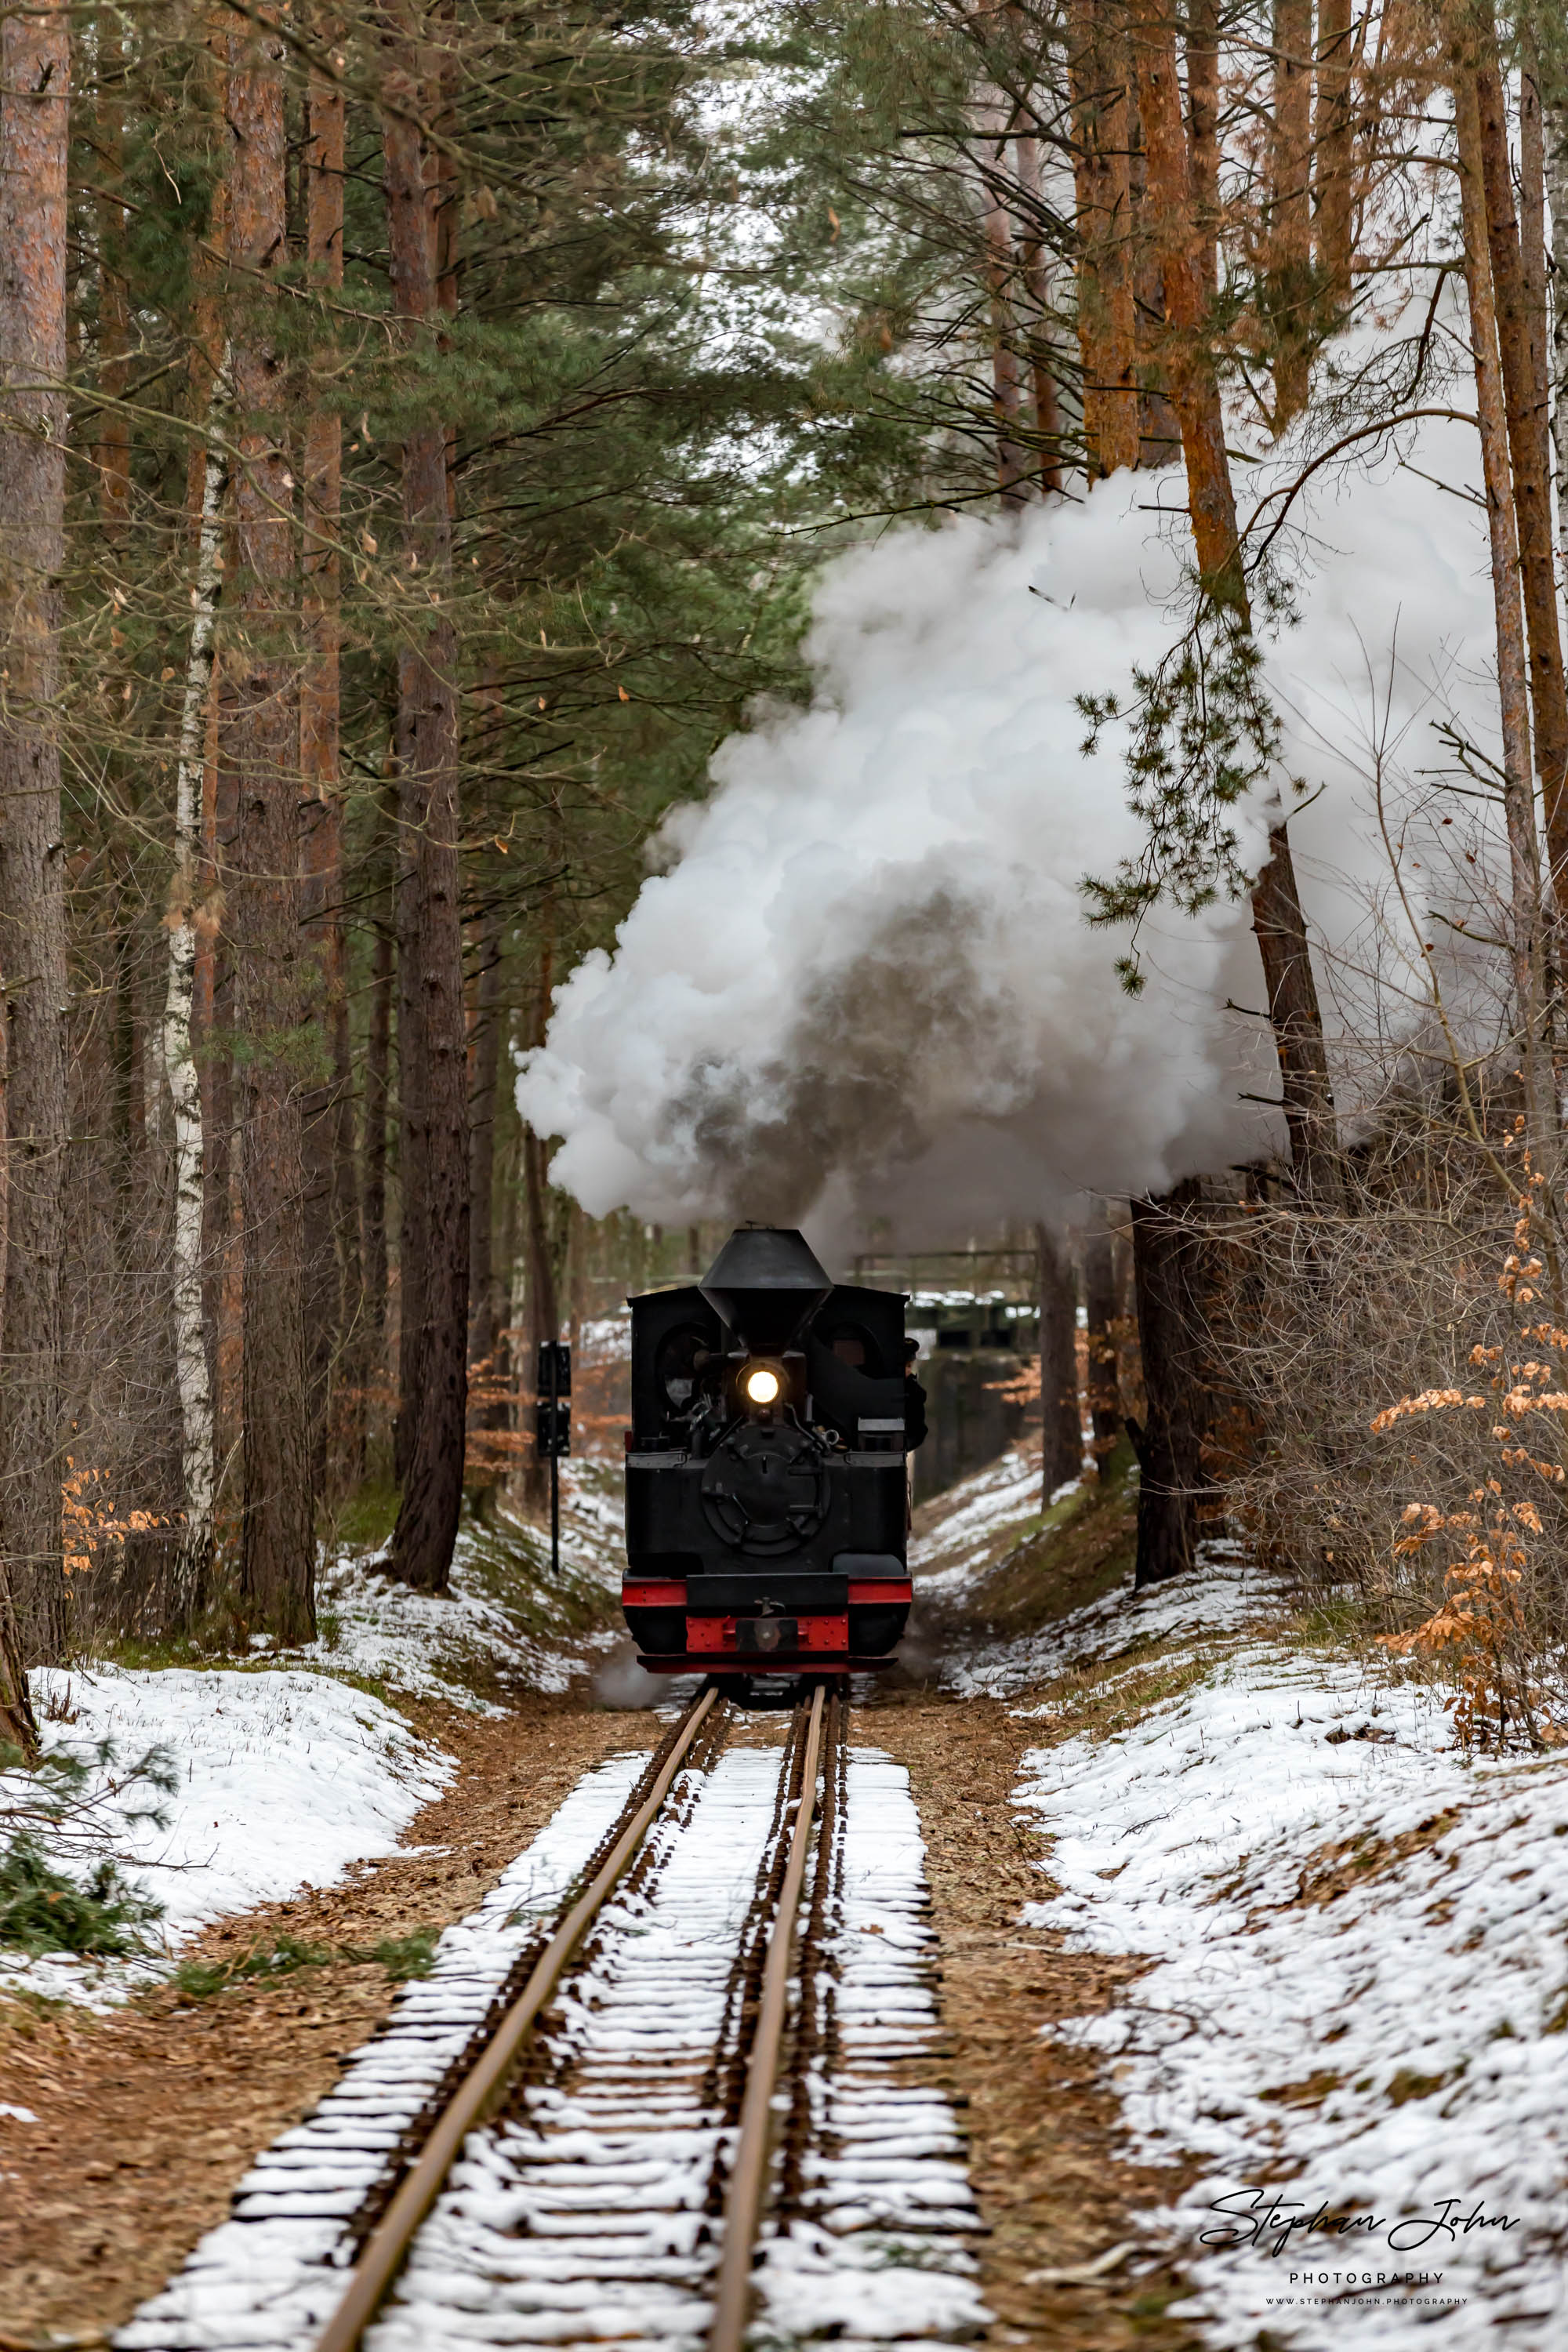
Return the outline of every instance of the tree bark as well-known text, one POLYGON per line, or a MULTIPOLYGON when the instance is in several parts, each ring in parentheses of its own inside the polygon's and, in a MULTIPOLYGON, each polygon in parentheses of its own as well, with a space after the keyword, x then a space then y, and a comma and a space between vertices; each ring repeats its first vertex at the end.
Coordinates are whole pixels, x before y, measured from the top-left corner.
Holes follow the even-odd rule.
POLYGON ((1007 107, 998 92, 987 93, 976 109, 980 142, 980 167, 985 279, 990 310, 994 426, 998 488, 1003 507, 1016 509, 1028 501, 1029 460, 1018 436, 1022 405, 1021 379, 1014 311, 1014 293, 1016 274, 1011 220, 998 181, 1006 150, 1007 107))
POLYGON ((1088 1403, 1093 1430, 1092 1449, 1103 1477, 1105 1465, 1121 1429, 1116 1335, 1118 1307, 1113 1240, 1103 1205, 1086 1234, 1083 1245, 1083 1285, 1087 1328, 1088 1403))
POLYGON ((1531 775, 1530 721, 1519 540, 1510 465, 1506 405, 1492 284, 1479 77, 1465 47, 1458 47, 1452 61, 1465 267, 1491 559, 1504 772, 1504 808, 1510 857, 1512 957, 1518 1024, 1531 1139, 1539 1155, 1546 1147, 1552 1095, 1537 1034, 1543 1000, 1541 970, 1541 873, 1531 775))
MULTIPOLYGON (((1250 631, 1251 623, 1218 387, 1206 326, 1173 36, 1157 16, 1138 21, 1133 46, 1148 164, 1151 224, 1163 257, 1167 378, 1180 422, 1199 578, 1205 592, 1250 631)), ((1283 817, 1269 831, 1269 856, 1253 887, 1252 908, 1281 1074, 1282 1099, 1296 1179, 1306 1195, 1326 1204, 1339 1198, 1339 1154, 1334 1108, 1320 1010, 1287 828, 1283 817)))
POLYGON ((1195 1557, 1196 1507, 1201 1487, 1201 1419, 1194 1344, 1192 1264, 1197 1239, 1190 1220, 1199 1189, 1189 1181, 1162 1198, 1135 1200, 1131 1204, 1134 1273, 1146 1418, 1127 1423, 1141 1469, 1134 1585, 1142 1589, 1190 1570, 1195 1557))
POLYGON ((1312 55, 1312 0, 1274 0, 1274 99, 1270 159, 1271 181, 1266 285, 1272 332, 1274 392, 1273 431, 1278 437, 1308 403, 1312 332, 1311 220, 1310 205, 1312 55))
POLYGON ((34 10, 6 13, 0 28, 0 511, 6 518, 5 561, 0 574, 0 969, 5 972, 10 1154, 0 1450, 0 1530, 26 1656, 37 1662, 59 1659, 67 1639, 61 1519, 61 1349, 64 1175, 68 1146, 67 975, 59 750, 51 712, 59 689, 59 575, 64 562, 67 185, 70 58, 68 13, 59 0, 41 0, 34 10))
POLYGON ((1086 464, 1090 480, 1137 464, 1139 431, 1135 320, 1131 251, 1130 140, 1128 119, 1128 58, 1124 15, 1119 0, 1070 0, 1068 29, 1077 221, 1079 247, 1078 305, 1086 464))
POLYGON ((1077 1358, 1077 1281, 1070 1255, 1043 1223, 1036 1223, 1036 1239, 1039 1263, 1040 1358, 1042 1427, 1042 1507, 1047 1507, 1056 1490, 1082 1477, 1083 1446, 1077 1358))
POLYGON ((1332 310, 1342 313, 1349 304, 1352 289, 1353 243, 1353 127, 1352 81, 1355 41, 1352 0, 1319 0, 1316 99, 1313 129, 1316 189, 1316 260, 1325 299, 1332 310))
POLYGON ((1052 495, 1060 491, 1062 425, 1056 379, 1051 364, 1050 296, 1043 228, 1044 208, 1037 137, 1033 131, 1022 131, 1015 141, 1020 202, 1018 231, 1020 278, 1031 309, 1027 341, 1037 446, 1036 461, 1042 492, 1052 495))
POLYGON ((1543 89, 1544 172, 1550 205, 1552 256, 1552 310, 1551 348, 1548 364, 1552 385, 1552 424, 1555 461, 1560 564, 1568 575, 1568 91, 1552 85, 1543 89))
MULTIPOLYGON (((342 425, 336 412, 312 407, 305 426, 303 465, 304 539, 302 614, 305 656, 300 687, 300 820, 304 931, 321 1079, 306 1092, 302 1108, 307 1338, 314 1482, 318 1491, 339 1490, 357 1478, 363 1452, 363 1407, 353 1381, 338 1400, 332 1391, 341 1351, 361 1312, 358 1222, 353 1176, 352 1095, 342 913, 342 828, 340 776, 340 561, 342 425)), ((313 284, 331 295, 342 287, 344 101, 341 86, 317 70, 310 75, 305 158, 308 263, 313 284)), ((330 52, 337 29, 328 21, 317 37, 330 52)))
POLYGON ((1200 277, 1206 293, 1218 292, 1219 232, 1218 45, 1216 0, 1192 0, 1188 11, 1185 47, 1189 131, 1194 222, 1200 277))
POLYGON ((117 191, 123 169, 123 61, 115 11, 100 7, 97 16, 99 98, 98 104, 100 184, 96 199, 99 231, 99 387, 103 404, 99 414, 94 457, 99 475, 100 516, 106 538, 111 545, 121 539, 130 518, 131 443, 129 419, 121 407, 127 389, 131 321, 126 285, 121 268, 125 211, 117 191))
POLYGON ((285 261, 285 122, 280 37, 261 25, 231 34, 226 113, 232 135, 229 183, 231 254, 239 272, 232 371, 240 448, 234 509, 239 575, 237 642, 225 669, 233 697, 232 740, 237 798, 231 927, 236 971, 236 1032, 244 1050, 238 1077, 244 1251, 242 1351, 244 1510, 240 1565, 240 1603, 255 1627, 293 1644, 314 1636, 314 1528, 305 1339, 300 1099, 294 1068, 300 1015, 297 670, 286 649, 295 576, 291 505, 284 445, 286 362, 266 334, 268 275, 285 261))
POLYGON ((1506 109, 1489 16, 1471 36, 1480 43, 1475 85, 1481 187, 1512 479, 1521 580, 1528 641, 1528 672, 1534 726, 1535 764, 1542 793, 1551 877, 1568 888, 1568 701, 1558 615, 1553 551, 1548 413, 1538 374, 1544 372, 1544 256, 1538 265, 1539 302, 1532 304, 1514 209, 1506 109))
POLYGON ((502 1016, 501 927, 499 914, 492 914, 484 924, 479 940, 480 967, 477 982, 473 1042, 473 1075, 470 1097, 471 1211, 468 1359, 471 1371, 484 1366, 487 1381, 493 1381, 497 1328, 493 1251, 493 1205, 498 1087, 502 1016))
POLYGON ((363 1164, 362 1242, 364 1271, 364 1370, 382 1369, 387 1325, 388 1276, 386 1207, 386 1155, 392 1002, 395 983, 393 930, 389 908, 379 913, 375 924, 366 1053, 363 1150, 363 1164))
MULTIPOLYGON (((9 1564, 4 1549, 0 1547, 0 1741, 19 1750, 26 1764, 36 1761, 39 1748, 37 1727, 27 1685, 21 1632, 9 1564)), ((5 1296, 7 1162, 6 1024, 0 1019, 0 1361, 4 1360, 3 1318, 5 1296)))
POLYGON ((206 1172, 204 1115, 194 1035, 207 719, 212 688, 225 469, 217 449, 209 443, 201 472, 201 502, 196 520, 195 573, 177 759, 174 875, 168 910, 167 980, 162 1036, 163 1063, 174 1113, 174 1202, 172 1244, 175 1369, 181 1412, 184 1524, 174 1577, 174 1623, 187 1625, 205 1598, 213 1549, 216 1466, 213 1402, 203 1286, 206 1172))
MULTIPOLYGON (((399 1421, 405 1490, 390 1557, 394 1573, 421 1589, 445 1589, 460 1515, 466 1423, 469 1216, 467 1071, 459 886, 456 645, 449 607, 451 530, 445 430, 434 422, 411 435, 402 452, 405 543, 419 609, 398 661, 398 728, 405 913, 399 924, 401 1136, 405 1244, 422 1263, 403 1263, 403 1349, 409 1351, 399 1421), (423 1186, 410 1230, 410 1183, 423 1186), (401 1023, 417 999, 407 1038, 401 1023)), ((384 147, 395 310, 411 349, 438 317, 432 200, 416 127, 417 52, 412 35, 390 52, 387 91, 396 109, 384 120, 384 147)))

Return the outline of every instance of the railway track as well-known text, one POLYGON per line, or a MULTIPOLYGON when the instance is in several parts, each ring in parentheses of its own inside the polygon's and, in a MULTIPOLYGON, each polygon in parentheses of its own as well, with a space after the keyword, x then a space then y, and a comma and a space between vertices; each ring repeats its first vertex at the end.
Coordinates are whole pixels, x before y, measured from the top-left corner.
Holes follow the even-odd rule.
POLYGON ((626 2340, 737 2352, 755 2312, 769 2334, 905 2343, 970 2337, 981 2319, 969 2242, 977 2226, 950 2105, 929 2083, 937 2020, 917 1827, 900 1772, 873 1752, 848 1748, 847 1697, 819 1682, 795 1706, 782 1746, 757 1740, 712 1685, 693 1699, 650 1760, 620 1759, 589 1775, 475 1917, 445 1937, 435 1975, 413 1988, 313 2116, 261 2157, 237 2195, 234 2215, 114 2341, 127 2352, 430 2352, 437 2346, 626 2340))

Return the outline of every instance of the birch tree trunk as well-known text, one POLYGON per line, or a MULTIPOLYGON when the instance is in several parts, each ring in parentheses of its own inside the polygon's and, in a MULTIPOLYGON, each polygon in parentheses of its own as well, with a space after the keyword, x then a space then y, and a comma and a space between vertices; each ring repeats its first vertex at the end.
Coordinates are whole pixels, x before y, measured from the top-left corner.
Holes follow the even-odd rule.
POLYGON ((286 363, 267 332, 269 275, 286 260, 283 41, 263 24, 231 34, 226 115, 232 135, 229 182, 230 235, 238 311, 231 366, 240 446, 235 500, 239 628, 226 672, 233 695, 232 741, 237 796, 231 928, 236 972, 244 1250, 242 1350, 244 1507, 240 1570, 241 1601, 254 1625, 291 1644, 314 1635, 314 1529, 304 1321, 301 1116, 294 1063, 300 1016, 297 669, 287 650, 295 575, 291 502, 283 438, 286 363))
MULTIPOLYGON (((1249 632, 1251 622, 1217 381, 1209 343, 1173 36, 1163 21, 1152 16, 1136 23, 1133 47, 1146 149, 1152 228, 1162 254, 1166 325, 1166 365, 1171 394, 1180 422, 1198 571, 1205 590, 1219 605, 1229 607, 1249 632)), ((1324 1204, 1337 1200, 1340 1187, 1337 1129, 1319 1003, 1287 826, 1281 815, 1268 833, 1269 856, 1252 888, 1252 909, 1281 1076, 1282 1102, 1296 1178, 1305 1194, 1324 1204)))
POLYGON ((216 448, 209 444, 203 467, 191 634, 188 646, 177 759, 174 875, 168 915, 168 972, 162 1034, 163 1066, 173 1106, 175 1207, 172 1241, 175 1366, 182 1423, 182 1481, 184 1519, 175 1575, 175 1618, 185 1625, 202 1604, 212 1554, 216 1480, 214 1421, 203 1289, 205 1158, 202 1094, 194 1045, 194 1030, 207 717, 214 668, 214 623, 218 593, 224 465, 216 448))
POLYGON ((70 59, 69 17, 58 0, 0 19, 0 667, 5 674, 0 717, 0 965, 5 974, 9 1089, 9 1211, 0 1391, 0 1529, 26 1655, 50 1662, 63 1654, 67 1626, 62 1544, 60 1401, 64 1177, 68 1139, 67 1048, 68 992, 59 750, 52 716, 59 680, 59 574, 65 559, 67 183, 70 59))
MULTIPOLYGON (((451 521, 445 430, 433 422, 410 434, 402 452, 405 541, 416 595, 428 601, 398 656, 398 724, 404 913, 399 922, 402 1179, 404 1199, 403 1349, 409 1350, 399 1421, 405 1490, 390 1553, 393 1573, 420 1589, 441 1590, 447 1585, 460 1513, 466 1426, 469 1215, 467 1065, 458 857, 457 648, 450 612, 451 521), (424 1192, 411 1224, 409 1192, 416 1181, 424 1192)), ((412 347, 437 322, 437 256, 431 194, 417 127, 418 43, 411 25, 390 51, 384 143, 395 311, 412 347)))
POLYGON ((1507 420, 1489 252, 1489 239, 1483 156, 1482 107, 1475 66, 1462 47, 1455 55, 1452 71, 1459 167, 1464 257, 1491 558, 1504 774, 1503 798, 1510 862, 1510 949, 1531 1139, 1539 1157, 1545 1151, 1552 1095, 1538 1033, 1543 1001, 1541 965, 1542 882, 1531 773, 1530 720, 1519 543, 1510 476, 1507 420))

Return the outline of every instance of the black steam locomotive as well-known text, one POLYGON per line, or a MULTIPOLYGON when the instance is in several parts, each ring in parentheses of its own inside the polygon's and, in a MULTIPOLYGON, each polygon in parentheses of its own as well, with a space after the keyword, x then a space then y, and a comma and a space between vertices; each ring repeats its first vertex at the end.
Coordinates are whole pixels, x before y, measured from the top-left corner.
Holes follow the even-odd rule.
POLYGON ((702 1284, 632 1299, 632 1428, 626 1434, 626 1550, 622 1607, 646 1667, 665 1671, 819 1673, 886 1664, 907 1622, 911 1593, 906 1561, 906 1447, 925 1433, 906 1423, 906 1397, 918 1413, 922 1393, 907 1377, 903 1295, 832 1284, 798 1231, 751 1228, 733 1233, 702 1284))

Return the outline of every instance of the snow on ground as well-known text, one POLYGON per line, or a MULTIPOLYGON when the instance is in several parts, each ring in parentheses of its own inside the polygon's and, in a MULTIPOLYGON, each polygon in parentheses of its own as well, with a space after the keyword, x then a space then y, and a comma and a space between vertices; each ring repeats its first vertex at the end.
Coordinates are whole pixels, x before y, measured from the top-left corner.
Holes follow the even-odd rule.
MULTIPOLYGON (((164 1805, 168 1828, 121 1819, 111 1841, 132 1882, 164 1906, 164 1918, 149 1935, 164 1951, 145 1960, 101 1963, 52 1954, 33 1961, 0 1951, 0 1986, 106 2006, 165 1971, 168 1958, 197 1927, 217 1917, 341 1879, 353 1863, 394 1851, 411 1818, 447 1786, 457 1768, 438 1748, 418 1738, 391 1706, 334 1679, 301 1670, 132 1670, 97 1664, 70 1670, 39 1670, 31 1685, 48 1748, 90 1758, 98 1741, 113 1742, 114 1762, 93 1766, 93 1785, 112 1816, 117 1809, 110 1785, 151 1748, 163 1748, 174 1760, 179 1786, 164 1805)), ((20 1787, 22 1775, 0 1775, 0 1804, 8 1781, 20 1787)))
POLYGON ((1016 1446, 940 1497, 923 1532, 911 1538, 908 1554, 912 1572, 921 1580, 922 1591, 955 1598, 973 1576, 987 1544, 1007 1529, 1039 1518, 1041 1507, 1041 1471, 1038 1452, 1016 1446))
MULTIPOLYGON (((1095 1692, 1126 1698, 1113 1736, 1081 1730, 1028 1754, 1018 1795, 1026 1815, 1051 1842, 1044 1869, 1058 1891, 1024 1915, 1075 1948, 1149 1960, 1109 2011, 1068 2022, 1063 2036, 1101 2053, 1138 2155, 1198 2169, 1143 2226, 1181 2264, 1191 2292, 1174 2309, 1222 2352, 1375 2352, 1440 2339, 1453 2352, 1568 2343, 1568 1755, 1472 1759, 1456 1747, 1440 1692, 1409 1680, 1386 1658, 1314 1647, 1290 1622, 1287 1600, 1233 1542, 1209 1540, 1194 1574, 1136 1596, 1125 1586, 1021 1639, 986 1641, 951 1654, 945 1677, 963 1693, 1017 1697, 1022 1720, 1079 1719, 1086 1685, 1028 1698, 1070 1670, 1099 1664, 1095 1692), (1169 1695, 1152 1706, 1140 1696, 1156 1675, 1169 1695)), ((954 1594, 1005 1553, 1008 1515, 1029 1524, 1018 1470, 1005 1462, 967 1482, 925 1547, 944 1559, 937 1589, 954 1594)))
MULTIPOLYGON (((380 1573, 363 1555, 345 1551, 325 1566, 318 1582, 319 1640, 291 1655, 331 1673, 348 1673, 380 1681, 408 1696, 444 1700, 475 1712, 500 1713, 501 1709, 476 1695, 470 1681, 476 1664, 542 1691, 561 1692, 584 1666, 586 1652, 601 1649, 611 1636, 600 1631, 541 1638, 525 1633, 495 1591, 494 1561, 509 1546, 524 1553, 537 1573, 549 1578, 549 1535, 519 1521, 493 1532, 465 1527, 458 1538, 448 1591, 440 1595, 416 1592, 380 1573)), ((611 1554, 619 1536, 620 1516, 590 1469, 573 1466, 563 1491, 562 1556, 564 1572, 618 1591, 620 1568, 611 1554)))

